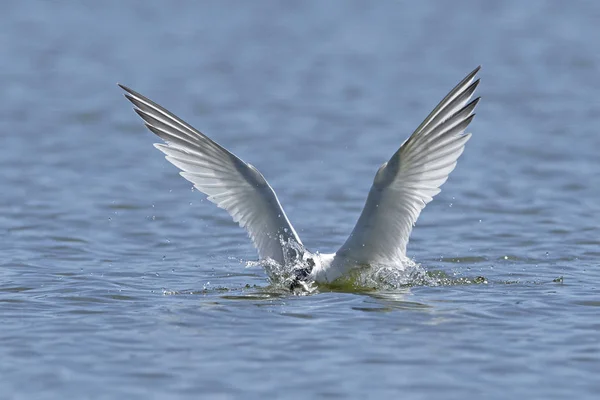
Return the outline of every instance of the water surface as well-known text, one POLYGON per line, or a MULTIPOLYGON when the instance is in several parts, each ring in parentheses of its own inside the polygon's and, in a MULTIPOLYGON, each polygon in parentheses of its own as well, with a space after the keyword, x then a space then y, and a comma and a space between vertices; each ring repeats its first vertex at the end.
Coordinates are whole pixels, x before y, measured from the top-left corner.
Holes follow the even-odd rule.
POLYGON ((12 2, 0 16, 0 132, 3 138, 0 153, 0 399, 94 398, 348 398, 595 398, 600 389, 599 217, 600 46, 597 24, 600 8, 596 2, 531 1, 380 2, 316 1, 299 2, 158 2, 12 2), (116 85, 117 80, 158 101, 261 170, 274 187, 292 223, 309 249, 332 253, 345 241, 359 214, 378 166, 388 159, 447 91, 478 64, 482 64, 481 101, 466 151, 443 190, 421 215, 409 245, 409 254, 426 269, 457 283, 449 285, 420 285, 366 292, 324 290, 303 298, 272 288, 261 268, 245 268, 257 256, 244 232, 222 211, 201 197, 151 145, 156 139, 145 130, 116 85), (485 282, 462 284, 481 276, 485 282))

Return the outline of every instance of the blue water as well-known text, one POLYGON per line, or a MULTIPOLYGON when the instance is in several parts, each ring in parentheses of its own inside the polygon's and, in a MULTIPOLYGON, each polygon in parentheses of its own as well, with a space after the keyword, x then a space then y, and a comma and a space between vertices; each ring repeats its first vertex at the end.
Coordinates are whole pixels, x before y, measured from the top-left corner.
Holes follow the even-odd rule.
POLYGON ((0 399, 306 398, 503 399, 596 398, 600 390, 600 227, 600 132, 599 2, 525 1, 399 1, 57 2, 40 1, 7 2, 0 16, 0 255, 0 399), (151 145, 157 139, 144 128, 115 83, 123 83, 161 103, 258 168, 274 187, 292 223, 309 249, 332 253, 345 241, 358 216, 375 173, 453 85, 482 63, 479 112, 469 130, 474 134, 450 179, 422 214, 409 243, 409 255, 443 283, 364 292, 322 290, 310 296, 295 296, 272 288, 262 268, 245 266, 257 256, 244 232, 221 210, 202 198, 151 145))

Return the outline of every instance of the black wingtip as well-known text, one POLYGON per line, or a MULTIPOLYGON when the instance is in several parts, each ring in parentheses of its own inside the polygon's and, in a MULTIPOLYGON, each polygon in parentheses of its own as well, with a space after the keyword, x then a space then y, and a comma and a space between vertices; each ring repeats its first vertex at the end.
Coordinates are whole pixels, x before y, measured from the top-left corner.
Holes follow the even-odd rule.
POLYGON ((478 87, 480 83, 480 78, 478 78, 470 84, 466 91, 470 91, 472 95, 475 91, 478 87))
POLYGON ((123 93, 124 97, 125 97, 130 101, 132 101, 130 97, 132 95, 130 95, 133 91, 128 87, 122 84, 117 82, 117 86, 121 88, 125 93, 123 93))
POLYGON ((468 81, 474 78, 474 77, 478 72, 481 68, 481 65, 478 65, 473 71, 467 75, 463 81, 468 81))
POLYGON ((120 88, 126 92, 126 97, 128 93, 131 96, 140 98, 145 99, 145 97, 141 95, 132 89, 125 85, 118 83, 117 84, 120 88))

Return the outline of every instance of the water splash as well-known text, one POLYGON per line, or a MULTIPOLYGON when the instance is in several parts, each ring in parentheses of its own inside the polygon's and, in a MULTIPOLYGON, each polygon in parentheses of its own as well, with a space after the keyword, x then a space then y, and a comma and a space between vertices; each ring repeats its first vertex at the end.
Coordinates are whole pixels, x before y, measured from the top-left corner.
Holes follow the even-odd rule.
MULTIPOLYGON (((357 269, 331 283, 325 284, 318 284, 313 281, 303 281, 300 286, 294 287, 293 283, 297 282, 296 270, 306 266, 304 258, 297 258, 288 264, 282 265, 273 260, 266 260, 259 262, 248 262, 246 266, 251 267, 260 266, 264 268, 269 278, 271 288, 278 290, 290 290, 296 294, 303 295, 316 293, 329 290, 351 292, 398 290, 418 286, 446 286, 472 284, 488 284, 487 279, 481 276, 473 277, 459 277, 437 270, 429 270, 408 258, 401 267, 391 266, 370 266, 357 269)), ((300 246, 294 250, 303 250, 300 246)))
POLYGON ((325 284, 318 284, 314 281, 306 280, 298 281, 298 270, 306 268, 309 262, 309 254, 303 246, 292 240, 285 241, 280 237, 285 262, 284 266, 272 259, 247 262, 247 267, 263 267, 269 277, 271 288, 279 290, 290 290, 297 294, 309 294, 324 290, 336 290, 352 292, 369 291, 394 290, 418 286, 444 286, 474 284, 488 284, 487 279, 481 276, 473 277, 459 277, 437 270, 429 270, 410 259, 404 259, 401 266, 391 266, 375 265, 362 267, 355 270, 331 283, 325 284))
POLYGON ((358 269, 328 285, 326 285, 337 290, 368 291, 394 290, 418 286, 439 286, 472 283, 462 279, 458 279, 449 276, 441 271, 429 271, 419 264, 407 258, 401 266, 369 266, 358 269))

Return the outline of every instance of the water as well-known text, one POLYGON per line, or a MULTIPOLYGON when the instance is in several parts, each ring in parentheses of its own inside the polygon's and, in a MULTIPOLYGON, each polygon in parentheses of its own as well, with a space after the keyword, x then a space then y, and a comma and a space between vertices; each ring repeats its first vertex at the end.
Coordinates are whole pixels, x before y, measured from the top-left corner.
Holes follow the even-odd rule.
POLYGON ((11 2, 0 15, 0 131, 3 137, 0 152, 0 399, 113 398, 433 398, 594 398, 600 390, 599 214, 600 43, 597 39, 598 2, 523 1, 395 2, 314 2, 145 2, 11 2), (257 256, 245 234, 225 214, 194 191, 150 144, 157 140, 145 130, 116 85, 120 81, 160 102, 260 169, 277 192, 287 214, 309 249, 330 252, 342 244, 356 221, 375 172, 454 84, 480 63, 482 101, 470 130, 474 134, 447 185, 422 214, 409 244, 409 253, 440 285, 423 279, 405 287, 372 291, 324 290, 309 296, 295 296, 270 286, 263 269, 245 266, 257 256))

